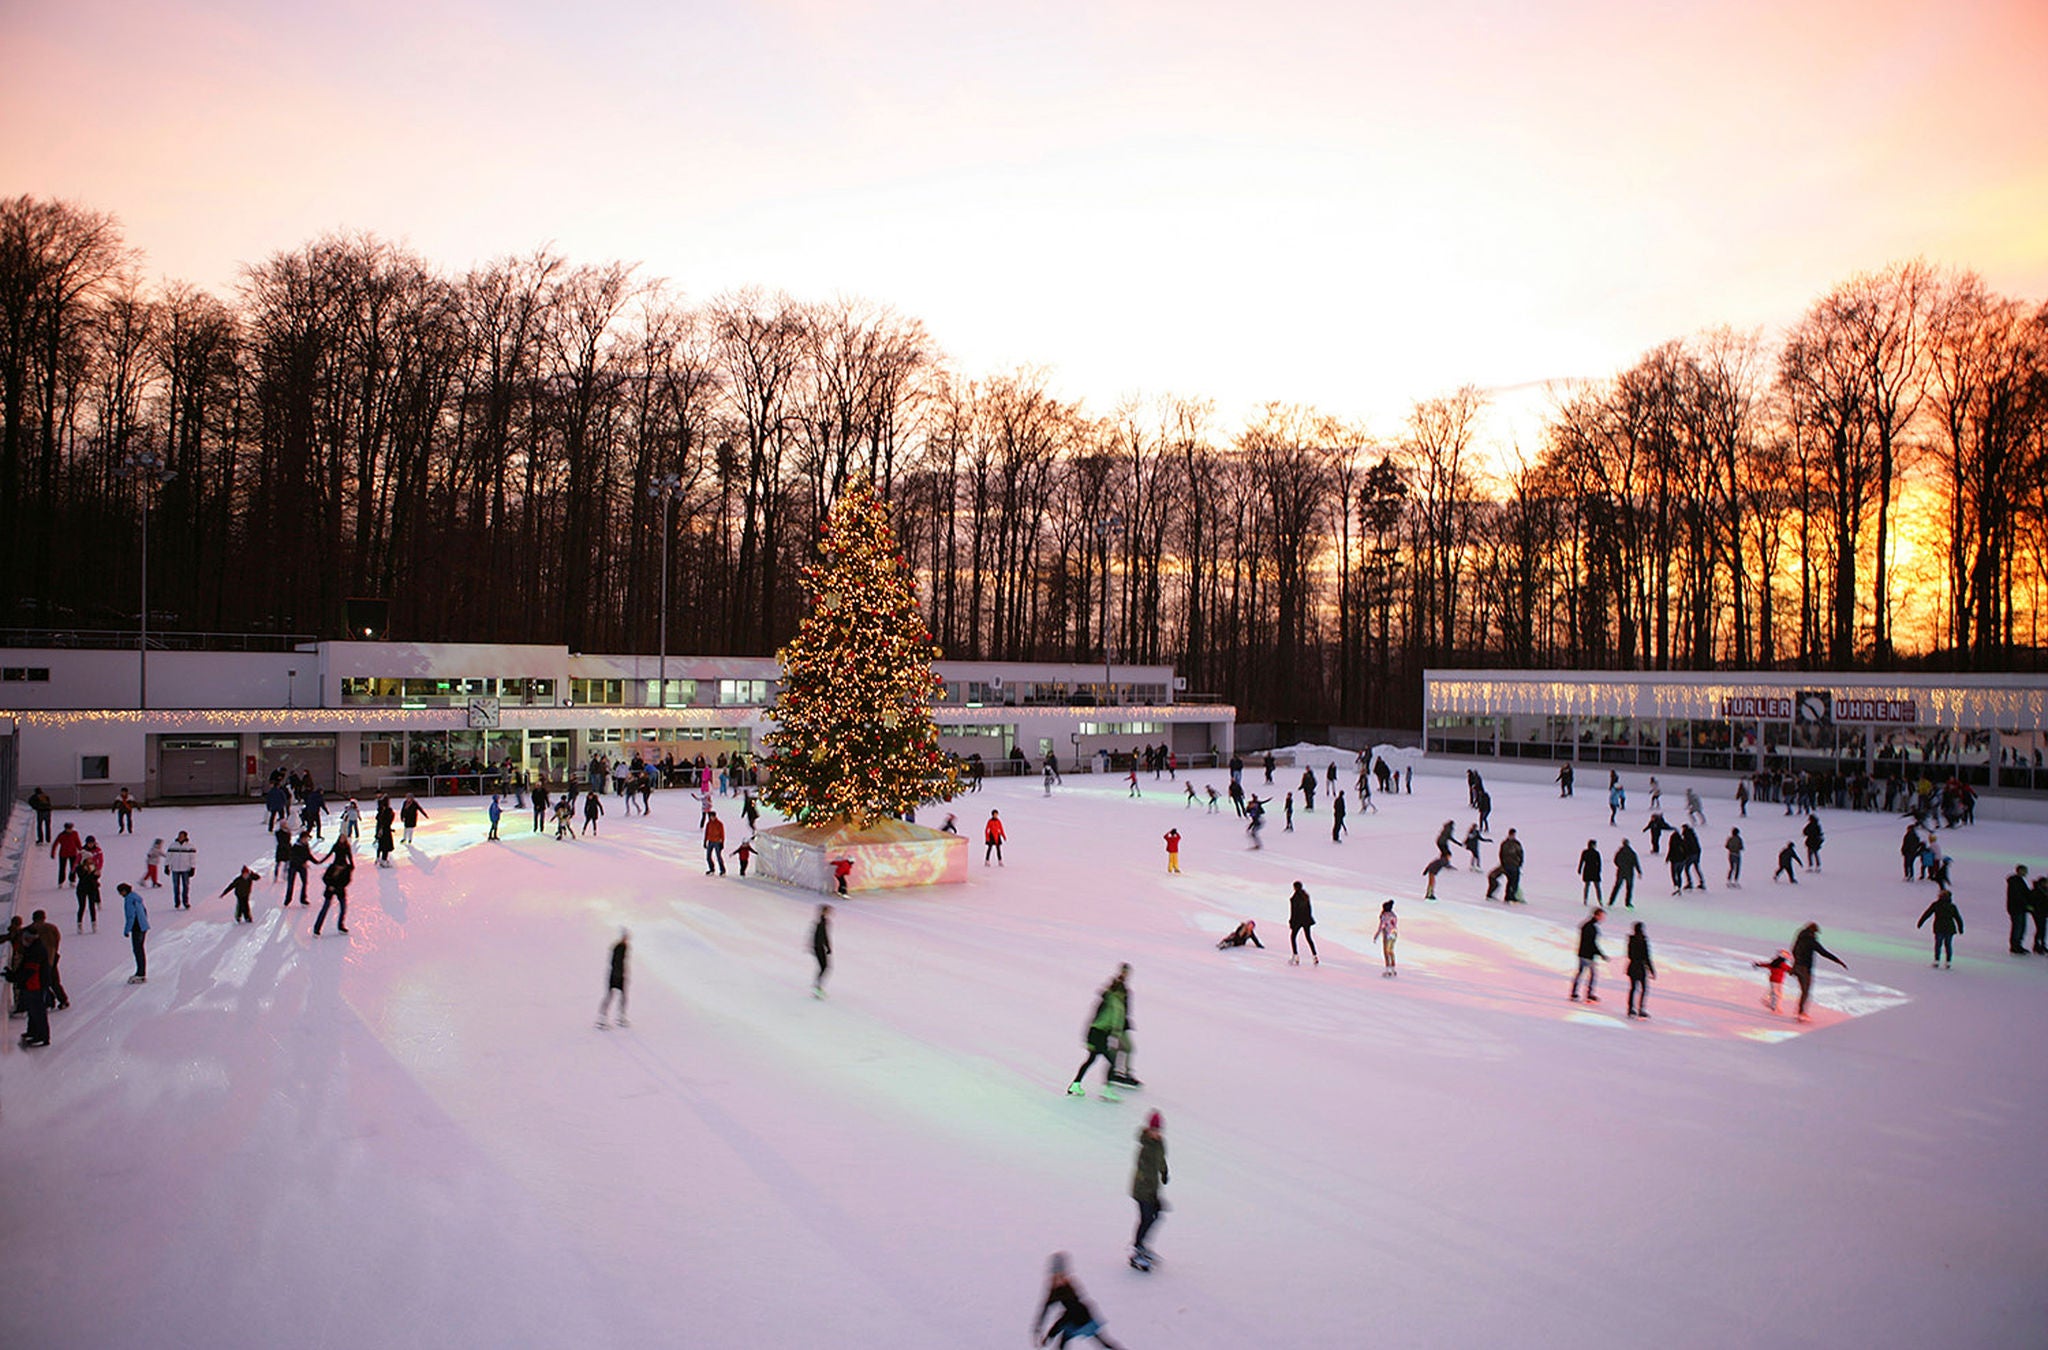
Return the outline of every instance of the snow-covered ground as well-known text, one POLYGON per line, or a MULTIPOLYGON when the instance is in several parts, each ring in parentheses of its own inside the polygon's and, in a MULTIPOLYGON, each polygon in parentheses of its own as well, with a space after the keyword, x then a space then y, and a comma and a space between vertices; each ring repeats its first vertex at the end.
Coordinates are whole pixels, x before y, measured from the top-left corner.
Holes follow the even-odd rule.
MULTIPOLYGON (((1581 906, 1573 863, 1588 836, 1613 852, 1601 773, 1565 802, 1549 787, 1495 783, 1494 834, 1514 825, 1530 847, 1526 907, 1488 905, 1462 858, 1427 905, 1418 874, 1443 819, 1469 823, 1461 765, 1429 765, 1333 845, 1326 800, 1252 853, 1235 818, 1183 807, 1177 785, 1145 778, 1140 802, 1115 777, 1074 778, 1048 801, 1036 782, 996 783, 952 808, 976 845, 970 885, 841 901, 831 999, 809 997, 812 896, 703 872, 689 797, 658 795, 652 821, 608 814, 601 839, 558 843, 508 813, 503 843, 486 843, 479 803, 441 800, 394 870, 359 869, 348 937, 310 935, 312 908, 281 911, 266 879, 251 928, 216 894, 245 858, 270 871, 260 807, 152 809, 121 839, 104 813, 80 821, 109 845, 108 882, 137 876, 148 840, 190 828, 202 852, 194 912, 152 890, 151 981, 132 987, 118 909, 80 937, 47 858, 32 859, 22 897, 60 919, 72 1009, 55 1015, 52 1048, 0 1055, 4 1343, 107 1347, 437 1346, 955 1347, 1023 1344, 1049 1251, 1064 1248, 1115 1338, 1136 1350, 1277 1346, 2036 1346, 2048 1338, 2048 1229, 2040 1167, 2048 1105, 2048 958, 2006 955, 2001 880, 2015 861, 2048 864, 2048 831, 1993 823, 1948 835, 1967 930, 1953 971, 1933 971, 1915 921, 1933 888, 1900 881, 1895 817, 1827 812, 1826 871, 1773 885, 1771 858, 1794 831, 1776 806, 1751 807, 1746 887, 1720 886, 1733 803, 1714 785, 1705 893, 1671 898, 1658 863, 1605 933, 1611 960, 1597 1009, 1565 999, 1581 906), (1142 1090, 1119 1104, 1064 1096, 1098 987, 1129 960, 1142 1090), (1152 1108, 1164 1112, 1172 1176, 1153 1275, 1126 1268, 1134 1132, 1152 1108), (1849 971, 1822 964, 1818 1017, 1803 1028, 1762 1008, 1764 958, 1813 918, 1849 971), (1645 1024, 1624 1020, 1620 954, 1629 918, 1646 922, 1660 971, 1645 1024), (632 1030, 593 1029, 611 939, 632 927, 632 1030), (1286 896, 1296 878, 1314 894, 1323 965, 1286 965, 1286 896), (1371 932, 1382 898, 1399 897, 1401 976, 1385 980, 1371 932), (1007 867, 982 866, 978 827, 993 806, 1010 826, 1007 867), (1215 951, 1216 936, 1253 916, 1268 950, 1215 951), (1162 832, 1183 831, 1183 874, 1165 875, 1162 832)), ((1629 830, 1646 819, 1645 779, 1633 774, 1629 830)))

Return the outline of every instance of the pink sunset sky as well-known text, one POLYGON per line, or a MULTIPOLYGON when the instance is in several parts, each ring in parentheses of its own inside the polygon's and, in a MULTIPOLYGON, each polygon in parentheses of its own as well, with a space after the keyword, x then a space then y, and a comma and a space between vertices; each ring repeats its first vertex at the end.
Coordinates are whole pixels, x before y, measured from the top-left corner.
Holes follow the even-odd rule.
POLYGON ((1412 402, 1469 383, 1500 389, 1616 371, 1655 343, 1719 324, 1775 329, 1849 274, 1913 256, 1977 269, 2005 293, 2048 300, 2048 3, 2043 0, 1762 0, 1692 5, 1643 0, 1078 3, 457 3, 336 0, 318 4, 0 0, 0 192, 65 198, 117 214, 150 273, 229 290, 242 264, 344 227, 386 235, 451 269, 548 244, 577 261, 633 260, 692 300, 756 282, 807 298, 865 295, 921 319, 965 372, 1046 365, 1056 388, 1101 410, 1123 395, 1202 394, 1230 417, 1266 399, 1310 402, 1392 435, 1412 402))

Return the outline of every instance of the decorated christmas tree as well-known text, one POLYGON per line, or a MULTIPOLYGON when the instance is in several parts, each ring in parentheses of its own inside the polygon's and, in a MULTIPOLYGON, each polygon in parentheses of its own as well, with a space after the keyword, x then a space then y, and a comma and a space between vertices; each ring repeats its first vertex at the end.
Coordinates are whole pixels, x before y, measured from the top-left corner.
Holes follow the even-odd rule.
POLYGON ((953 795, 956 775, 940 751, 930 706, 942 685, 931 666, 939 654, 918 609, 908 566, 898 549, 887 506, 863 477, 849 483, 822 523, 817 560, 804 567, 801 584, 811 608, 791 642, 778 654, 784 673, 773 712, 779 727, 764 740, 776 758, 765 798, 790 818, 805 825, 844 820, 862 828, 880 818, 904 815, 922 802, 953 795))

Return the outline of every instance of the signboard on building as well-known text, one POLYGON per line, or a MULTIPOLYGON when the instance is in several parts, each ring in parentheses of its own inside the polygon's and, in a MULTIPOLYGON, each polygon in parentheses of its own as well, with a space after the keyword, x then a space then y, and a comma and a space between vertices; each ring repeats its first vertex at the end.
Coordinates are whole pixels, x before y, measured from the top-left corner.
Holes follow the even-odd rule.
POLYGON ((1916 724, 1919 718, 1916 700, 1843 697, 1826 690, 1808 690, 1792 695, 1725 696, 1720 703, 1720 716, 1734 719, 1787 720, 1805 725, 1858 724, 1916 724))

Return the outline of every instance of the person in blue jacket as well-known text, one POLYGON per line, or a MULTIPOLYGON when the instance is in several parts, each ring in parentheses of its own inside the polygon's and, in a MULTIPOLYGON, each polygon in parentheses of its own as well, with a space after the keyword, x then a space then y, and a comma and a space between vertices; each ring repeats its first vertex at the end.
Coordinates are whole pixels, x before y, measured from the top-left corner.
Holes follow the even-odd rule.
POLYGON ((125 881, 116 887, 124 902, 124 935, 130 938, 136 968, 128 983, 135 984, 146 982, 146 951, 145 944, 149 923, 142 896, 125 881))
POLYGON ((493 795, 487 809, 489 828, 487 839, 493 841, 499 840, 499 826, 502 814, 502 806, 498 795, 493 795))

